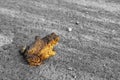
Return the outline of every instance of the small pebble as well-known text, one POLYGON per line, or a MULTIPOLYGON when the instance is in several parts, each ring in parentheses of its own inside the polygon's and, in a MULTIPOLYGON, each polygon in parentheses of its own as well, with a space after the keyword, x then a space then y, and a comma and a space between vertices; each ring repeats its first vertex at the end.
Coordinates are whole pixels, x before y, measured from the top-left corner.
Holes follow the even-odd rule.
POLYGON ((43 18, 40 19, 44 22, 45 22, 45 19, 43 18))
POLYGON ((72 28, 68 28, 68 31, 71 32, 72 30, 72 28))
POLYGON ((73 68, 72 67, 68 67, 68 70, 73 70, 73 68))
POLYGON ((72 75, 72 77, 76 79, 77 76, 76 75, 72 75))
POLYGON ((76 25, 80 25, 79 24, 78 20, 77 22, 75 22, 76 25))

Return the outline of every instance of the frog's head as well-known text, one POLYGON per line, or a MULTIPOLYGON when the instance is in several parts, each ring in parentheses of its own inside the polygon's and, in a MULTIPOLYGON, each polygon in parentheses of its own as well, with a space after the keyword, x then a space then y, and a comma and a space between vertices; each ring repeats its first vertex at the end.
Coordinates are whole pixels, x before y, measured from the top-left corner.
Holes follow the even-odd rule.
POLYGON ((52 43, 54 45, 56 45, 60 39, 60 37, 54 33, 51 33, 52 43))

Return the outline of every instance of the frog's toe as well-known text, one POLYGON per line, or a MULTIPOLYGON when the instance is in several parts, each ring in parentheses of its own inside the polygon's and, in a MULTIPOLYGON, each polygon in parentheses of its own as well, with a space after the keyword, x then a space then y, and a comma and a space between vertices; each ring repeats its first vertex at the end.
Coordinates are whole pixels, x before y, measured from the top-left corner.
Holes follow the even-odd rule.
POLYGON ((54 50, 52 55, 53 57, 56 53, 56 50, 55 52, 54 50))
POLYGON ((27 47, 25 46, 27 45, 23 46, 22 47, 19 51, 21 54, 25 53, 27 47))

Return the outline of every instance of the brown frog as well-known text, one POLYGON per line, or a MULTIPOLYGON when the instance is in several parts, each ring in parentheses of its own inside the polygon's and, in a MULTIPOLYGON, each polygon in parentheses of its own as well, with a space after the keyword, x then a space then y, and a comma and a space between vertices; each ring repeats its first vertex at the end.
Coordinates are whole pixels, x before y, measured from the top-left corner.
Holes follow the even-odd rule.
POLYGON ((21 49, 21 52, 27 61, 31 66, 37 66, 41 64, 42 64, 43 61, 55 55, 56 53, 54 49, 54 46, 57 45, 58 41, 60 40, 59 36, 54 33, 52 33, 50 34, 45 37, 41 39, 41 38, 37 36, 35 37, 35 41, 32 45, 26 46, 21 49))

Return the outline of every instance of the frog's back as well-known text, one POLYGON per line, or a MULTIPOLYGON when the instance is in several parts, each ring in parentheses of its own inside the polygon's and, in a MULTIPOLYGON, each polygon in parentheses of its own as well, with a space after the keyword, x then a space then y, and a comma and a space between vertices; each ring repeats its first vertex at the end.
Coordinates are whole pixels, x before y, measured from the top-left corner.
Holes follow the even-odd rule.
POLYGON ((44 45, 44 41, 40 39, 36 39, 32 46, 31 47, 28 51, 28 54, 37 54, 43 49, 44 45))

